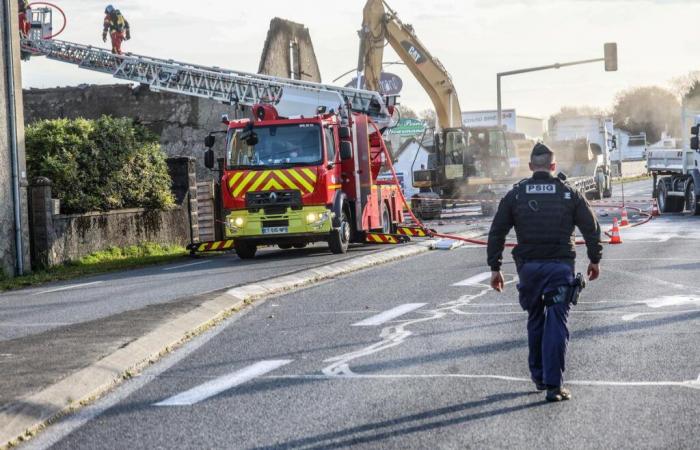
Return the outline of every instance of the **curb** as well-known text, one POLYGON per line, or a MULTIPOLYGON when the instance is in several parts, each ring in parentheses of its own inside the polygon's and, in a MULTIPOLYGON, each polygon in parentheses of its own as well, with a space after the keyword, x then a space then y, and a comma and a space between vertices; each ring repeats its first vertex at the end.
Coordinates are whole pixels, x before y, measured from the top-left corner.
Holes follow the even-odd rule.
MULTIPOLYGON (((28 440, 44 428, 65 415, 87 405, 194 337, 220 323, 256 300, 301 288, 328 279, 428 252, 438 246, 439 240, 428 240, 412 245, 363 256, 294 274, 233 288, 186 313, 160 326, 143 336, 89 366, 34 394, 13 401, 0 410, 0 449, 6 449, 28 440)), ((469 232, 459 234, 466 237, 473 237, 481 233, 469 232)))

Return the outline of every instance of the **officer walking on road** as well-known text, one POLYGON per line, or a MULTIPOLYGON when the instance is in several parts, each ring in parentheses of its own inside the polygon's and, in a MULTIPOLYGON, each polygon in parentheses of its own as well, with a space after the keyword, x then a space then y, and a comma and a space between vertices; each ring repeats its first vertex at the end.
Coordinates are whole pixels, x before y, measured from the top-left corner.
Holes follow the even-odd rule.
POLYGON ((578 294, 586 282, 574 275, 575 259, 575 227, 579 228, 585 240, 590 263, 587 272, 590 281, 597 279, 600 271, 599 264, 602 256, 601 231, 595 215, 584 197, 558 177, 552 176, 556 169, 554 154, 546 145, 539 143, 533 148, 529 166, 534 176, 518 183, 501 201, 490 230, 488 241, 488 264, 492 271, 491 286, 499 292, 503 291, 505 282, 501 269, 505 240, 511 228, 515 228, 518 246, 512 251, 519 277, 519 301, 522 308, 528 312, 529 365, 531 376, 538 390, 546 391, 546 401, 561 401, 571 399, 571 392, 562 385, 569 334, 567 324, 570 305, 577 301, 578 294))

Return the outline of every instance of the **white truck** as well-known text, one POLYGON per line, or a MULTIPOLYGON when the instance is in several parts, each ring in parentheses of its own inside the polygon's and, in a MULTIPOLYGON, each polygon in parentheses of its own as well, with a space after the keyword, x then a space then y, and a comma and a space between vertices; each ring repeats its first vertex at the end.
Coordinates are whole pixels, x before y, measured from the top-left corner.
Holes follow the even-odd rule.
POLYGON ((599 115, 581 115, 554 119, 550 120, 549 134, 545 141, 555 152, 559 168, 568 176, 568 182, 590 198, 597 199, 608 198, 612 196, 611 155, 615 145, 613 123, 611 118, 599 115))
POLYGON ((660 213, 679 213, 687 210, 693 215, 700 215, 700 205, 697 201, 700 197, 700 115, 694 117, 694 123, 691 129, 691 136, 689 140, 684 140, 684 149, 650 149, 647 156, 647 166, 649 173, 653 176, 654 190, 653 195, 657 200, 660 213))

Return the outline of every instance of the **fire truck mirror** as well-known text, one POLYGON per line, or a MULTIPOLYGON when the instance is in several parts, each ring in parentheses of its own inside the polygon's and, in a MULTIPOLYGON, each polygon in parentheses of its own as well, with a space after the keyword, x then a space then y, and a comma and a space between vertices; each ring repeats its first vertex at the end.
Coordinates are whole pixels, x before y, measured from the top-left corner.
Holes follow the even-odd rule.
POLYGON ((216 139, 214 135, 207 135, 204 140, 204 144, 206 148, 212 148, 214 145, 216 141, 216 139))
POLYGON ((210 148, 204 152, 204 161, 205 165, 208 169, 213 170, 215 165, 215 158, 214 151, 210 148))
POLYGON ((345 161, 349 160, 353 158, 353 152, 352 145, 349 141, 344 141, 340 143, 340 152, 341 160, 345 161))
POLYGON ((351 132, 349 127, 340 127, 339 130, 339 135, 341 139, 350 139, 351 137, 351 132))

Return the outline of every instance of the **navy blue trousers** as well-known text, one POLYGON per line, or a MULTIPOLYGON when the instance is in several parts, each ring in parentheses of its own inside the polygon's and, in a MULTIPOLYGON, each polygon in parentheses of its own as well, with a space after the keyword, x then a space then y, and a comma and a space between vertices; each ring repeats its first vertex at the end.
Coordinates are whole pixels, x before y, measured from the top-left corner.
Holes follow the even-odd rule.
POLYGON ((544 305, 543 296, 562 286, 569 285, 574 279, 574 262, 568 261, 540 260, 542 261, 529 261, 518 264, 519 284, 518 282, 519 301, 522 308, 528 312, 528 321, 527 325, 529 349, 529 356, 528 361, 532 380, 538 383, 543 383, 552 388, 562 386, 569 335, 567 320, 570 307, 569 302, 557 303, 548 307, 544 305))

